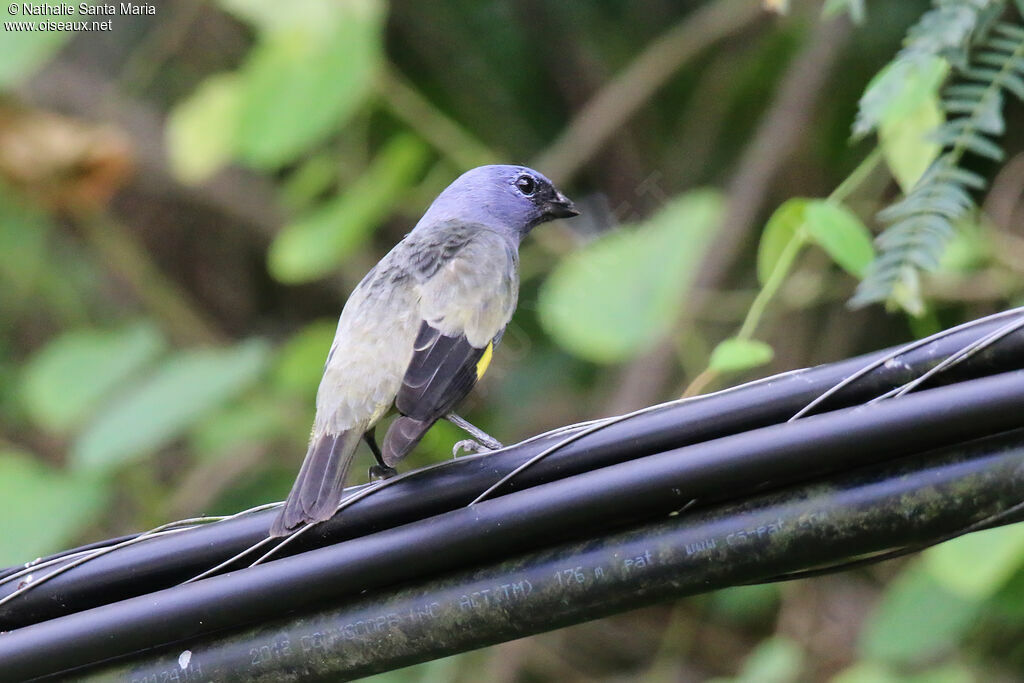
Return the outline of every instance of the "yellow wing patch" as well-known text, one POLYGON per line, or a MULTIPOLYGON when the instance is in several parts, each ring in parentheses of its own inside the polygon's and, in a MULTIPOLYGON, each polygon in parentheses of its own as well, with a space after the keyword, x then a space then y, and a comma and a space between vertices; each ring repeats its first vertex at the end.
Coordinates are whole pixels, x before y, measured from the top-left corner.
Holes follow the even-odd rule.
POLYGON ((476 366, 476 373, 478 382, 483 376, 488 368, 493 356, 493 342, 487 344, 487 346, 484 351, 476 366))

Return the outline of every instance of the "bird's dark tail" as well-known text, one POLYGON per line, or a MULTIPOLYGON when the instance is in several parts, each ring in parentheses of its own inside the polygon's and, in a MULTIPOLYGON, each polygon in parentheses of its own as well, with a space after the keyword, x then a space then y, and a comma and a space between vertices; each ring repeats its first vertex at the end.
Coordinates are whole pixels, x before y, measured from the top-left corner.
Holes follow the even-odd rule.
POLYGON ((337 507, 351 461, 362 434, 360 430, 355 429, 336 434, 322 434, 311 439, 308 451, 292 489, 279 514, 270 529, 270 534, 275 537, 286 536, 302 526, 326 520, 332 516, 337 507))
POLYGON ((385 437, 382 449, 382 457, 386 466, 393 467, 415 447, 433 424, 435 420, 425 421, 405 416, 399 416, 391 424, 385 437))

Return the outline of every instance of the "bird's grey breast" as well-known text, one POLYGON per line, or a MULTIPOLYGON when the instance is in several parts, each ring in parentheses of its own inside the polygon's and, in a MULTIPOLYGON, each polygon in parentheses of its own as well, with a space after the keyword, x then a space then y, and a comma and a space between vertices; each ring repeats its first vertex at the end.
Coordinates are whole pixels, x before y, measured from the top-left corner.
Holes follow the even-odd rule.
POLYGON ((428 261, 414 276, 418 278, 422 319, 447 336, 465 336, 472 346, 482 349, 505 327, 515 309, 518 293, 518 245, 501 234, 483 226, 461 226, 454 224, 451 230, 453 236, 450 241, 442 241, 431 247, 444 257, 428 261), (460 244, 453 250, 452 243, 460 244))

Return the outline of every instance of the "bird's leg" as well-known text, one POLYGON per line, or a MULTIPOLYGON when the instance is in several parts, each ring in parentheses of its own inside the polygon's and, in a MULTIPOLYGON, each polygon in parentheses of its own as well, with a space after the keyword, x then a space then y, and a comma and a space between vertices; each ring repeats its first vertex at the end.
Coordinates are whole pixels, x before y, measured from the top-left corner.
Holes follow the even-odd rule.
POLYGON ((375 439, 375 426, 364 433, 363 437, 375 457, 377 464, 369 468, 369 477, 374 480, 382 479, 386 479, 396 475, 397 471, 384 463, 380 449, 375 439))
POLYGON ((464 450, 470 453, 477 453, 497 450, 503 448, 503 445, 497 440, 454 413, 451 413, 445 416, 447 420, 472 436, 473 439, 462 440, 456 443, 453 448, 453 455, 457 455, 460 450, 464 450))

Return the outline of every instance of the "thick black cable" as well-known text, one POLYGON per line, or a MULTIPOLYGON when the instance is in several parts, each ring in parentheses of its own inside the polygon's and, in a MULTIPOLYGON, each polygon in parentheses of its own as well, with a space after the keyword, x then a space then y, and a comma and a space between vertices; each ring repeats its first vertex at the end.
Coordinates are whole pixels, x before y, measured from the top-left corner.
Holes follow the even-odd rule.
POLYGON ((682 509, 692 498, 735 497, 737 490, 811 479, 825 472, 837 472, 1019 427, 1024 423, 1024 371, 1016 371, 921 392, 886 404, 845 409, 787 424, 775 425, 590 471, 401 526, 246 569, 130 599, 14 630, 0 637, 0 670, 24 678, 81 666, 224 629, 237 628, 387 586, 506 557, 565 539, 608 530, 682 509))
POLYGON ((836 480, 792 488, 748 501, 647 524, 618 534, 593 537, 488 566, 334 605, 321 605, 313 612, 291 616, 239 632, 219 634, 148 653, 128 662, 77 673, 85 681, 173 679, 271 681, 286 679, 339 681, 388 670, 685 595, 771 578, 773 571, 786 571, 884 551, 891 544, 915 544, 949 537, 981 517, 992 518, 1024 496, 1024 432, 1017 432, 846 474, 836 480))
MULTIPOLYGON (((890 350, 814 368, 788 373, 685 403, 670 404, 608 427, 564 447, 517 477, 505 491, 525 488, 657 452, 785 421, 811 400, 875 359, 884 357, 890 350)), ((11 629, 174 585, 205 571, 264 538, 274 511, 266 511, 151 540, 90 561, 0 607, 0 629, 11 629)), ((485 488, 560 438, 552 437, 482 458, 460 459, 418 474, 372 495, 330 521, 312 530, 285 552, 296 553, 432 516, 465 505, 485 488)), ((821 409, 858 404, 916 377, 951 354, 1003 325, 1005 321, 988 321, 957 332, 887 363, 830 399, 821 409)), ((936 379, 936 383, 952 382, 1024 366, 1024 334, 1015 333, 936 379)), ((0 585, 0 599, 17 587, 17 581, 0 585)), ((743 493, 738 482, 732 493, 743 493)))

